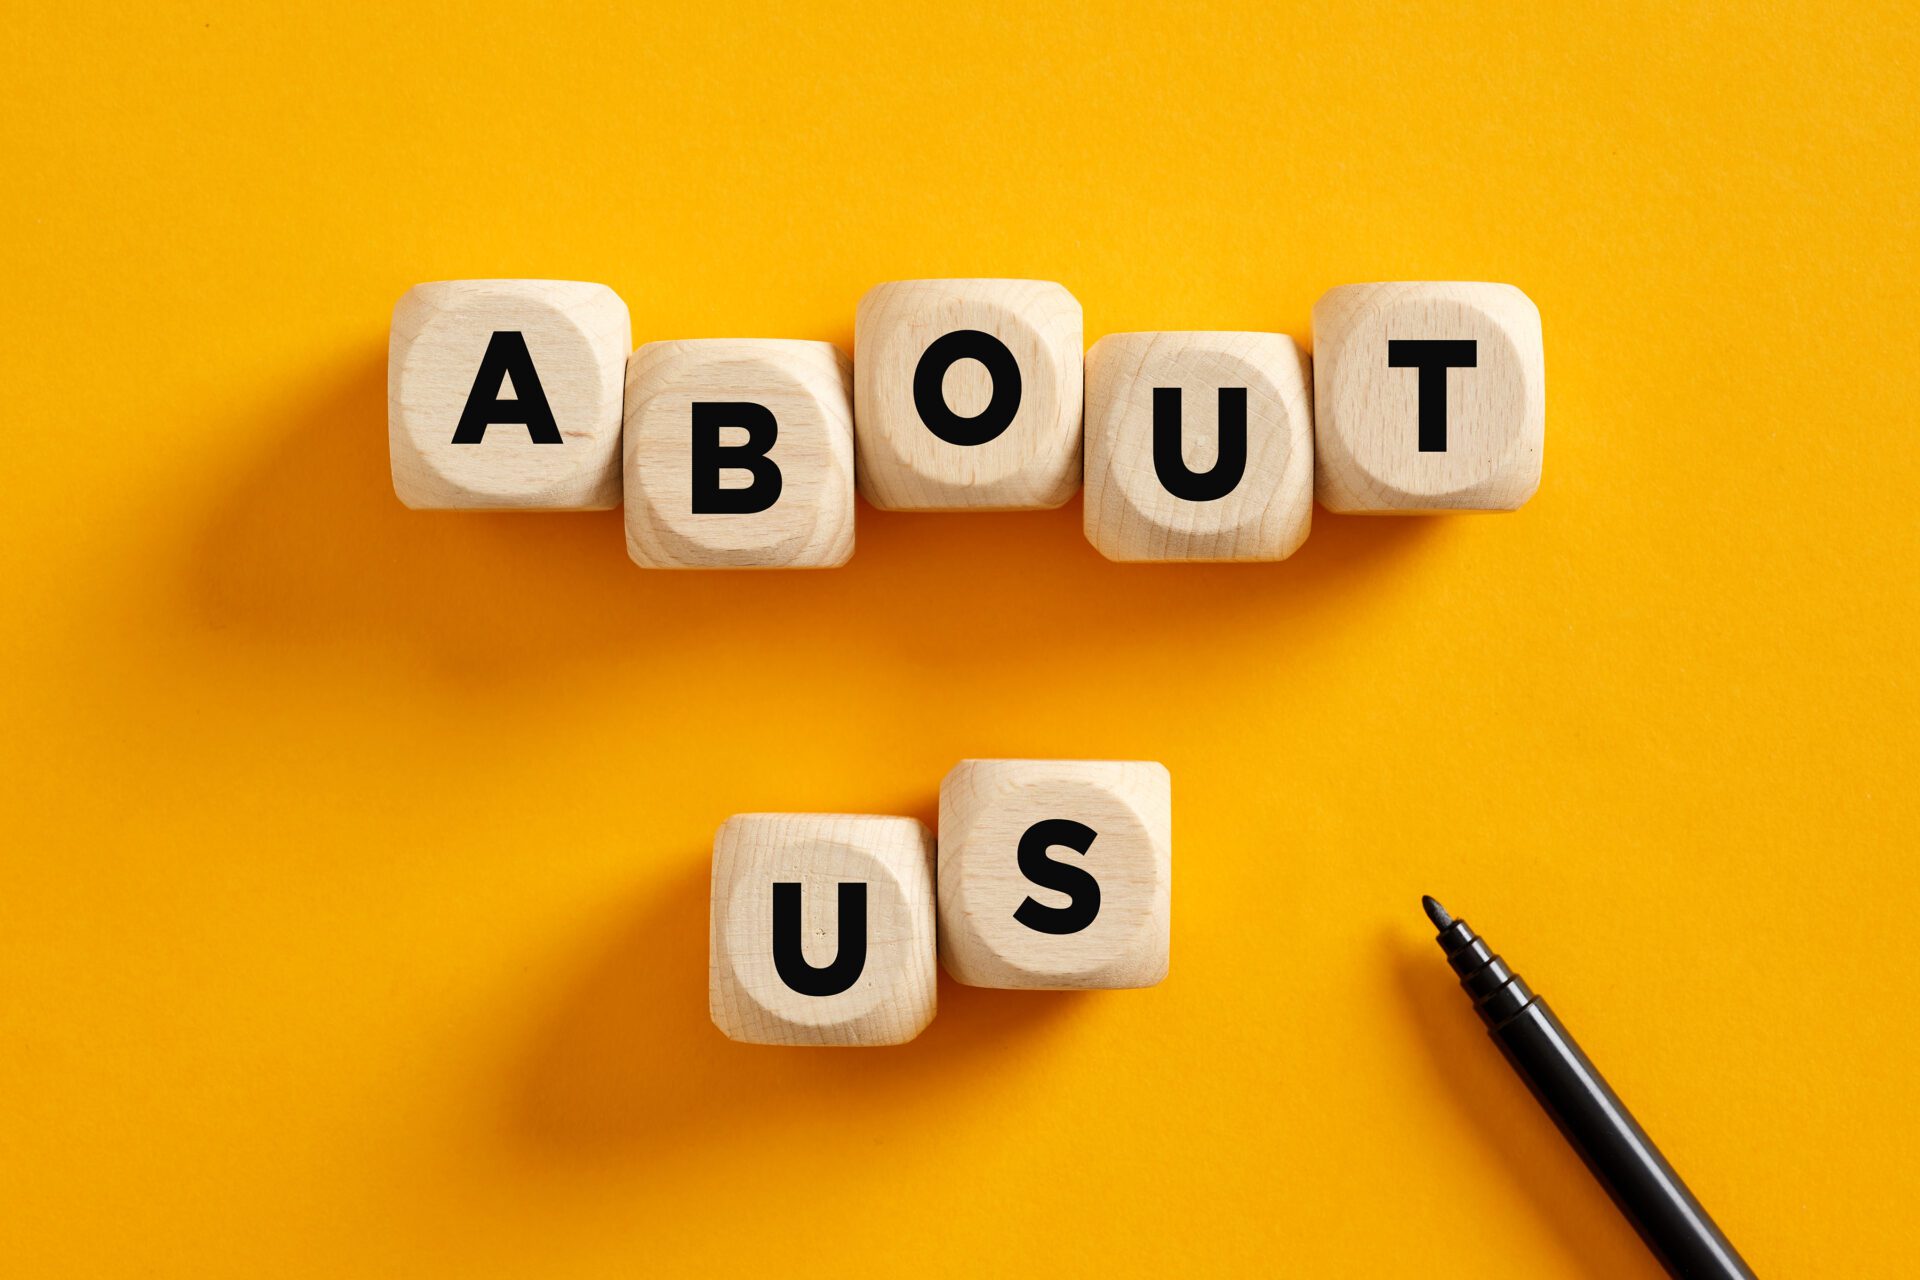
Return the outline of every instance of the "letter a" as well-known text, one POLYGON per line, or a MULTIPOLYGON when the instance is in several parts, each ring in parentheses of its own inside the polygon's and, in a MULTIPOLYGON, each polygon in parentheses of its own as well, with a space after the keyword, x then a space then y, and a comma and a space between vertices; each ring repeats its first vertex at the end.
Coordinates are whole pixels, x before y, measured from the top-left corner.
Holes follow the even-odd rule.
POLYGON ((533 444, 560 444, 564 443, 522 334, 517 331, 497 331, 492 334, 453 437, 453 444, 481 444, 489 424, 525 424, 533 444), (516 398, 502 399, 500 393, 509 378, 516 398))

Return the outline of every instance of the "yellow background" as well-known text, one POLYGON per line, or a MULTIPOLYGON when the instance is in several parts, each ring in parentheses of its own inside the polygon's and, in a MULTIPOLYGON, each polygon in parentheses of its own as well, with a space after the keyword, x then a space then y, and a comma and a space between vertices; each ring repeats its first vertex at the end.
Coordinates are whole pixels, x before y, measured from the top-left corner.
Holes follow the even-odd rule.
POLYGON ((1432 946, 1416 900, 1431 890, 1482 928, 1554 1003, 1763 1275, 1895 1275, 1912 1267, 1916 1161, 1916 618, 1916 25, 1911 7, 1633 5, 1603 15, 1529 7, 876 5, 436 6, 342 3, 311 7, 17 5, 0 61, 5 434, 0 1043, 0 1270, 24 1276, 629 1276, 666 1273, 1419 1274, 1651 1276, 1651 1263, 1486 1041, 1432 946), (1369 279, 1497 279, 1526 288, 1545 316, 1550 411, 1544 485, 1520 515, 1388 521, 1325 516, 1287 564, 1116 567, 1084 542, 1079 513, 861 517, 852 566, 825 574, 648 574, 626 562, 619 517, 409 514, 387 480, 383 365, 389 308, 415 280, 512 274, 606 281, 631 305, 635 337, 794 336, 850 343, 855 301, 876 281, 946 273, 1051 277, 1083 300, 1089 336, 1138 328, 1308 329, 1323 289, 1369 279), (898 1051, 777 1051, 726 1043, 705 1016, 705 868, 712 829, 732 811, 809 809, 933 815, 940 776, 962 756, 1158 758, 1176 779, 1173 975, 1152 992, 1052 995, 943 988, 933 1027, 898 1051))

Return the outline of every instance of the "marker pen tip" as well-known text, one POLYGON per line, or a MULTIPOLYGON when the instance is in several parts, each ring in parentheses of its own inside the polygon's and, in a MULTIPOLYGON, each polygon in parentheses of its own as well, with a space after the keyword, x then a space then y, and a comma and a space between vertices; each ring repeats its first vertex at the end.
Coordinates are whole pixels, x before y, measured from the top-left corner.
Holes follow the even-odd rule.
POLYGON ((1432 922, 1437 930, 1444 930, 1453 923, 1453 919, 1439 901, 1430 895, 1422 897, 1422 904, 1426 914, 1432 922))

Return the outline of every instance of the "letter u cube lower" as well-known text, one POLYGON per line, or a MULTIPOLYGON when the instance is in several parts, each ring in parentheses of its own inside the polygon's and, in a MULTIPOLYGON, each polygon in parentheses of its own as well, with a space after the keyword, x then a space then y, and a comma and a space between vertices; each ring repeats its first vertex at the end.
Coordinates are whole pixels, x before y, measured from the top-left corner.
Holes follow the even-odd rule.
POLYGON ((717 1026, 733 1040, 759 1044, 858 1046, 893 1045, 911 1040, 931 1021, 936 1009, 936 936, 933 838, 922 823, 906 817, 792 814, 744 814, 728 819, 715 838, 710 914, 710 1015, 717 1026))

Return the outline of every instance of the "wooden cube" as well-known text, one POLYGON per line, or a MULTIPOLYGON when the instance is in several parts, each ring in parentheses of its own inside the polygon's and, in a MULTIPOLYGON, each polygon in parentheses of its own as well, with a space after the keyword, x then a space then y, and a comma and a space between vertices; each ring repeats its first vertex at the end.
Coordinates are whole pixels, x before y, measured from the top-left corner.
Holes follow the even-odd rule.
POLYGON ((940 787, 939 869, 940 957, 951 976, 968 985, 1003 988, 1131 988, 1155 985, 1166 976, 1169 962, 1171 863, 1171 777, 1163 765, 1148 762, 968 760, 953 768, 940 787))
POLYGON ((855 530, 855 478, 851 366, 833 344, 809 341, 720 339, 647 343, 628 362, 625 399, 624 466, 627 546, 631 558, 642 566, 660 568, 799 568, 841 566, 853 555, 855 530))
POLYGON ((1083 363, 1081 306, 1065 288, 1055 283, 1023 280, 909 280, 878 285, 861 298, 856 315, 855 385, 860 492, 876 507, 889 510, 1034 509, 1059 507, 1073 495, 1081 479, 1083 363))
POLYGON ((394 490, 404 505, 418 509, 600 510, 620 503, 619 451, 622 416, 622 379, 631 336, 627 307, 610 288, 593 283, 535 280, 463 280, 420 284, 403 296, 392 314, 389 355, 389 444, 394 490))
POLYGON ((1544 368, 1541 324, 1537 307, 1518 289, 1506 284, 1406 282, 1353 285, 1332 289, 1313 310, 1318 499, 1329 511, 1415 513, 1460 510, 1507 511, 1521 507, 1539 486, 1544 438, 1544 368))
POLYGON ((733 1040, 758 1044, 866 1046, 899 1044, 911 1040, 932 1020, 936 1005, 936 939, 933 836, 912 818, 813 814, 745 814, 730 818, 716 834, 710 903, 710 1015, 717 1026, 733 1040))
POLYGON ((1244 332, 1137 332, 1103 336, 1087 354, 1085 532, 1099 552, 1115 561, 1216 561, 1285 559, 1305 540, 1310 528, 1313 494, 1313 425, 1307 361, 1291 338, 1281 334, 1244 332))

